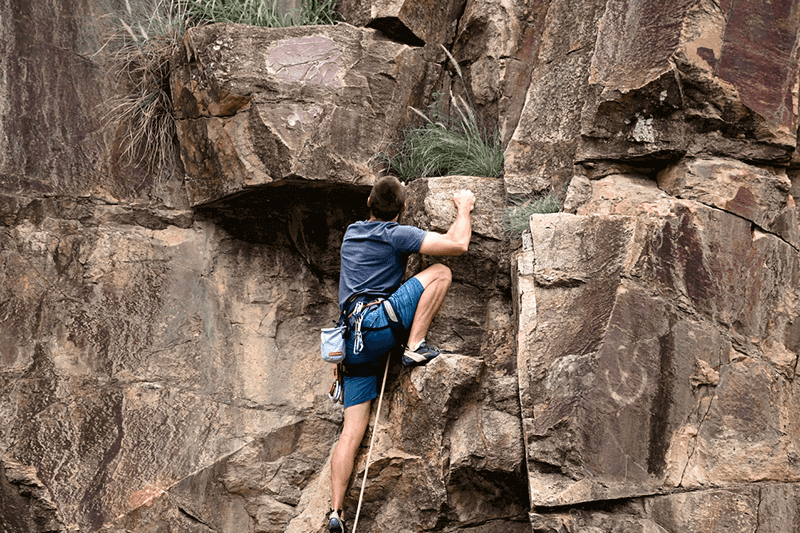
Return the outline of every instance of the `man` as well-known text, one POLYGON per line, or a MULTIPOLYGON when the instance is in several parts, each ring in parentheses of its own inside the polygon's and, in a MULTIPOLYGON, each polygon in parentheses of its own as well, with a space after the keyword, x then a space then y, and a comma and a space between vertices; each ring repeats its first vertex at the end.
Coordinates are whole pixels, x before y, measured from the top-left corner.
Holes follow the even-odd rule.
POLYGON ((370 211, 370 220, 357 222, 348 227, 342 244, 339 295, 340 306, 349 318, 351 326, 346 345, 345 372, 343 379, 344 426, 331 461, 331 511, 329 517, 329 532, 345 533, 342 509, 345 492, 353 469, 355 456, 368 424, 372 400, 378 396, 379 379, 391 348, 404 340, 395 338, 397 329, 390 327, 391 313, 402 322, 402 330, 409 332, 402 363, 411 366, 425 364, 441 352, 426 342, 425 337, 433 318, 440 308, 451 283, 451 271, 441 263, 432 265, 402 284, 408 257, 415 252, 437 256, 457 256, 467 251, 471 235, 470 214, 474 205, 474 197, 470 191, 460 191, 452 198, 458 210, 456 219, 445 235, 411 226, 401 225, 397 223, 405 208, 405 188, 398 179, 387 175, 374 184, 367 201, 370 211), (389 307, 381 299, 389 300, 389 307))

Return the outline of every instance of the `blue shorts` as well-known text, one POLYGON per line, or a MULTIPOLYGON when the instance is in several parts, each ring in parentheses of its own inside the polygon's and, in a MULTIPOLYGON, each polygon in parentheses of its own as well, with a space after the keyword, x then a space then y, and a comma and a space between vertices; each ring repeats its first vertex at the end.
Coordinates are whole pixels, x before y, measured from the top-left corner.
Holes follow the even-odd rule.
MULTIPOLYGON (((346 340, 346 351, 345 364, 374 365, 373 375, 358 376, 344 375, 343 380, 344 408, 366 402, 378 397, 384 369, 389 353, 396 343, 385 312, 383 305, 376 305, 369 308, 364 316, 361 328, 364 347, 357 355, 352 354, 356 335, 351 333, 346 340)), ((422 284, 417 278, 411 278, 402 285, 388 299, 403 323, 407 332, 410 328, 417 306, 424 289, 422 284)))

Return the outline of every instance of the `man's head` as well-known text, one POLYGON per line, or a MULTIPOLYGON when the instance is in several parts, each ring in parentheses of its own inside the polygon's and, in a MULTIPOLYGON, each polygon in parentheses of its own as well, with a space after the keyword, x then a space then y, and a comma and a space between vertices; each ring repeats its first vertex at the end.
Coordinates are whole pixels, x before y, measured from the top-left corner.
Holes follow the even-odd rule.
POLYGON ((368 199, 368 205, 370 209, 370 215, 379 220, 386 221, 390 221, 402 213, 405 207, 406 194, 404 185, 394 176, 386 176, 377 180, 373 186, 368 199))

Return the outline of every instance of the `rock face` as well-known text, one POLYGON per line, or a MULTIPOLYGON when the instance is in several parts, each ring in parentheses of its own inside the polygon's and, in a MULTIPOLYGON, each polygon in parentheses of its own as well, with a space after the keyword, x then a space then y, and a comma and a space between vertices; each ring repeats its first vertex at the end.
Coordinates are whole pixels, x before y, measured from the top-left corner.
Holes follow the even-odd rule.
POLYGON ((114 128, 104 128, 107 54, 100 51, 114 10, 125 9, 125 2, 30 0, 0 7, 0 318, 0 530, 11 532, 321 532, 329 503, 330 455, 341 428, 342 410, 326 398, 332 368, 319 358, 319 330, 336 319, 340 241, 348 224, 367 217, 366 198, 375 176, 371 160, 402 133, 409 105, 425 106, 435 90, 454 86, 440 44, 453 52, 483 118, 496 121, 507 144, 504 177, 428 177, 409 183, 405 222, 445 233, 456 216, 451 194, 466 187, 477 195, 469 253, 456 258, 413 257, 408 275, 438 260, 450 266, 454 282, 428 337, 452 353, 413 370, 392 359, 380 416, 375 411, 344 503, 349 524, 357 507, 370 436, 376 437, 357 531, 593 533, 800 533, 800 410, 797 371, 800 348, 797 110, 799 9, 793 2, 630 2, 610 0, 340 2, 347 23, 329 27, 266 29, 224 24, 190 30, 172 63, 171 90, 176 112, 182 171, 159 181, 135 165, 119 166, 114 128), (508 194, 531 195, 551 188, 564 199, 562 213, 534 216, 523 236, 506 234, 503 218, 508 194))
POLYGON ((371 184, 370 160, 396 139, 409 105, 420 106, 440 66, 427 63, 418 50, 388 40, 378 32, 346 25, 270 29, 236 25, 212 25, 190 30, 185 39, 190 53, 176 60, 172 83, 181 151, 190 203, 196 206, 259 186, 289 178, 355 184, 371 184))
MULTIPOLYGON (((790 102, 796 101, 798 62, 796 50, 798 20, 793 1, 776 2, 763 12, 748 2, 638 2, 635 7, 623 0, 588 2, 581 17, 551 17, 545 26, 540 54, 550 42, 570 35, 570 42, 552 47, 559 52, 535 71, 525 110, 509 147, 506 171, 511 190, 546 189, 552 176, 560 185, 570 179, 573 162, 627 161, 648 167, 685 156, 725 156, 745 161, 786 164, 796 145, 797 111, 790 102)), ((563 4, 576 11, 574 2, 550 2, 549 14, 563 4)))

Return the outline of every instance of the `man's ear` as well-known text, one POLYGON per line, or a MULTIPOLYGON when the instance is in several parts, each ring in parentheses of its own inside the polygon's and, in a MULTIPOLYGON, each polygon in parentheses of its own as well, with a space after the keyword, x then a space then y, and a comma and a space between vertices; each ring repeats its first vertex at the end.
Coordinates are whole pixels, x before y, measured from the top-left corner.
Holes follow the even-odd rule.
POLYGON ((371 207, 371 197, 368 196, 367 201, 367 206, 370 207, 371 207))

